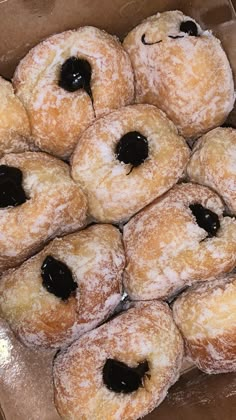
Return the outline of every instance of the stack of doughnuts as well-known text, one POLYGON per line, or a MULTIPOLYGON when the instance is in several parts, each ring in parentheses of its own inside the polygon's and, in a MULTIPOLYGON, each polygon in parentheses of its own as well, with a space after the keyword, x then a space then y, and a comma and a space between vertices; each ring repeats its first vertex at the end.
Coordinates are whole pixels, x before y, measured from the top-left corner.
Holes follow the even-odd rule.
POLYGON ((235 97, 232 71, 220 41, 191 18, 178 11, 170 11, 150 17, 128 33, 122 45, 117 38, 100 29, 88 26, 54 35, 36 45, 20 62, 11 81, 0 80, 0 313, 20 341, 29 348, 56 350, 53 367, 55 406, 63 419, 134 420, 146 415, 163 401, 170 387, 179 378, 184 357, 208 374, 236 371, 236 221, 236 129, 221 127, 233 107, 235 97))

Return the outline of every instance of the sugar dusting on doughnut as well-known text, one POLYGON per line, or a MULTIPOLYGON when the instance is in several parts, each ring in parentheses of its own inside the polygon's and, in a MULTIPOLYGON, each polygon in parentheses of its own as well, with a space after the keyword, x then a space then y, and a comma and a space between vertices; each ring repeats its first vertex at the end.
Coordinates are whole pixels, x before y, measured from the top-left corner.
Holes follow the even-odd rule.
POLYGON ((121 298, 121 278, 125 262, 120 232, 115 227, 107 225, 94 225, 84 230, 53 241, 38 254, 30 259, 17 269, 8 272, 2 276, 0 286, 0 306, 2 315, 6 318, 14 330, 25 344, 32 347, 39 346, 49 348, 56 348, 67 345, 74 340, 106 319, 118 304, 121 298), (64 300, 46 288, 42 274, 42 265, 47 256, 52 256, 65 265, 71 272, 77 288, 66 296, 64 300))
POLYGON ((236 244, 236 223, 234 218, 223 217, 224 206, 220 198, 208 188, 195 184, 188 183, 178 185, 132 218, 124 228, 124 242, 126 251, 127 263, 125 273, 125 286, 128 293, 133 299, 150 299, 170 296, 195 281, 213 279, 222 273, 228 272, 234 268, 236 262, 235 258, 236 244), (219 217, 220 228, 215 237, 209 239, 206 231, 198 226, 189 206, 194 203, 199 203, 213 211, 219 217))
POLYGON ((190 180, 208 186, 216 191, 224 200, 229 210, 232 214, 236 214, 236 129, 218 127, 208 133, 198 140, 195 146, 190 160, 187 167, 187 173, 190 180))
POLYGON ((30 137, 30 126, 27 114, 22 103, 21 103, 19 99, 14 93, 13 88, 10 82, 0 77, 0 157, 7 153, 16 153, 26 151, 32 148, 30 137))
POLYGON ((124 418, 137 419, 143 416, 153 409, 164 399, 168 389, 178 378, 183 355, 182 340, 173 322, 168 306, 160 302, 138 303, 126 312, 95 330, 83 336, 66 350, 60 353, 55 360, 54 369, 55 400, 57 408, 63 418, 82 416, 101 419, 111 417, 118 420, 124 418), (146 360, 149 366, 149 373, 144 379, 143 386, 136 391, 126 394, 113 392, 107 388, 103 381, 102 371, 105 361, 110 358, 118 360, 129 366, 134 367, 146 360))
POLYGON ((131 59, 135 75, 136 103, 149 103, 155 105, 167 113, 169 117, 177 126, 181 134, 186 137, 195 137, 200 135, 212 128, 222 124, 233 107, 235 99, 233 77, 229 62, 219 40, 209 31, 203 31, 194 19, 188 17, 179 11, 170 11, 152 16, 144 21, 130 32, 125 39, 123 44, 131 59), (181 31, 181 23, 191 21, 197 26, 198 36, 192 36, 185 32, 181 31), (150 45, 146 45, 142 42, 143 34, 150 45))
POLYGON ((50 37, 32 49, 17 67, 13 80, 17 94, 24 104, 28 112, 31 122, 33 138, 35 142, 40 148, 58 156, 68 158, 72 152, 76 144, 78 136, 92 123, 95 118, 107 113, 112 110, 130 103, 133 99, 133 74, 129 58, 116 38, 96 28, 87 26, 71 31, 67 31, 50 37), (87 61, 92 69, 91 85, 93 101, 84 89, 80 89, 74 92, 69 92, 58 85, 61 65, 70 57, 78 57, 87 61))
POLYGON ((183 138, 178 136, 176 128, 163 112, 150 105, 134 105, 122 108, 102 118, 89 127, 80 138, 71 160, 72 168, 72 177, 81 187, 87 195, 90 213, 96 220, 104 222, 117 222, 124 221, 171 187, 182 175, 189 156, 189 150, 183 138), (148 156, 132 169, 132 164, 126 164, 118 159, 116 151, 121 138, 128 133, 136 131, 147 139, 148 145, 148 156))
POLYGON ((236 372, 236 276, 233 274, 213 281, 200 284, 190 288, 175 301, 173 308, 174 317, 177 324, 182 332, 185 342, 188 355, 191 361, 195 363, 200 369, 208 373, 213 373, 236 372))
POLYGON ((86 221, 86 198, 70 178, 68 165, 44 153, 26 152, 17 154, 9 154, 3 157, 0 161, 0 165, 6 165, 18 168, 22 171, 23 177, 22 184, 28 199, 25 203, 20 206, 14 208, 10 207, 0 209, 0 249, 1 253, 0 262, 0 271, 17 265, 36 251, 47 241, 54 236, 69 233, 83 226, 86 221))

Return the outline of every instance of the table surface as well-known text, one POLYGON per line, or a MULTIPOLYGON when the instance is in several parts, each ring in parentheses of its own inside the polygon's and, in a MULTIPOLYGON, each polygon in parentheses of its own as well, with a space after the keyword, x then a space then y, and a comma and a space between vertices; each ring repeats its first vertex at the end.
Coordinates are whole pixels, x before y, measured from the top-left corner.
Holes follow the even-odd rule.
POLYGON ((216 375, 206 375, 195 368, 181 377, 179 381, 172 387, 166 399, 156 410, 146 417, 147 420, 214 420, 236 420, 236 373, 216 375))

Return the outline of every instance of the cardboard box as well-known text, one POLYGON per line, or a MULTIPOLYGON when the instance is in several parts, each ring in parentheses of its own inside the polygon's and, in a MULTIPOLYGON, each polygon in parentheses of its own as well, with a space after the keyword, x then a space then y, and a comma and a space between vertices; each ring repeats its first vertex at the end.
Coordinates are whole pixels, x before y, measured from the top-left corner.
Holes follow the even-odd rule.
MULTIPOLYGON (((180 0, 92 0, 0 0, 0 22, 1 32, 0 55, 0 72, 4 77, 11 78, 15 68, 20 59, 28 52, 31 47, 49 35, 54 33, 84 25, 94 25, 122 38, 129 30, 146 17, 159 11, 180 9, 186 14, 193 17, 205 28, 212 29, 216 35, 220 38, 227 53, 236 78, 236 0, 194 0, 190 1, 180 0)), ((60 420, 53 404, 53 393, 51 371, 53 354, 37 351, 28 350, 19 343, 4 321, 0 321, 0 406, 0 419, 13 420, 60 420)), ((195 369, 191 369, 172 387, 165 401, 145 419, 174 420, 232 420, 236 418, 236 374, 229 374, 208 376, 195 369)), ((236 127, 236 112, 234 109, 229 118, 230 123, 236 127)))

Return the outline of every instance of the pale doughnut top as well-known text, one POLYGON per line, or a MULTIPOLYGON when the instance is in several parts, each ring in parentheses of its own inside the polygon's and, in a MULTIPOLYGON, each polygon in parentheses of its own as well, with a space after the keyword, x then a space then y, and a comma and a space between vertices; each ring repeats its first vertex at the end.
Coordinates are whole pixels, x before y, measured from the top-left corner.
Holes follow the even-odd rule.
POLYGON ((197 340, 215 338, 229 334, 236 334, 236 275, 232 274, 227 277, 223 277, 213 281, 200 284, 192 287, 180 296, 176 301, 173 308, 175 318, 178 324, 179 324, 184 335, 189 340, 197 340))
POLYGON ((234 215, 236 212, 236 130, 229 128, 225 128, 219 127, 209 132, 201 138, 199 139, 194 148, 192 156, 187 167, 187 173, 190 180, 210 187, 221 195, 230 210, 234 215))

